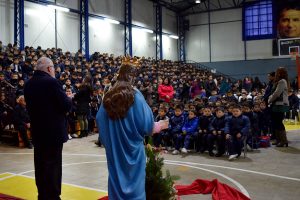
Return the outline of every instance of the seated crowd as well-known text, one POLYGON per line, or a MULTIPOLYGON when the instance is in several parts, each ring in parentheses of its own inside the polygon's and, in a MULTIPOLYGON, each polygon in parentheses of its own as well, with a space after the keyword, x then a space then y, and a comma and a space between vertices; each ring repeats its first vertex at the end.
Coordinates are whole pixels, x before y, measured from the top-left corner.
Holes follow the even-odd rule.
MULTIPOLYGON (((200 69, 188 64, 166 60, 158 60, 143 57, 137 58, 131 60, 138 60, 133 85, 140 90, 153 111, 156 120, 169 119, 169 129, 154 135, 151 139, 156 148, 162 146, 176 154, 180 153, 187 153, 190 148, 202 153, 208 151, 210 156, 222 156, 227 150, 231 160, 239 156, 245 140, 253 149, 259 147, 259 137, 271 134, 271 120, 266 98, 268 86, 260 81, 257 77, 253 80, 248 76, 243 80, 233 81, 229 78, 200 69)), ((96 132, 95 117, 104 95, 115 82, 118 70, 122 63, 124 56, 115 56, 111 54, 95 52, 87 61, 80 50, 74 54, 54 48, 42 49, 41 47, 35 48, 26 46, 21 52, 16 45, 9 44, 4 47, 0 40, 0 137, 5 130, 13 127, 19 132, 27 147, 33 148, 27 137, 26 130, 30 129, 30 123, 26 109, 26 103, 23 96, 24 83, 32 77, 39 57, 44 56, 52 58, 55 68, 56 76, 68 96, 74 96, 73 101, 74 105, 68 116, 70 138, 88 136, 89 133, 96 132)), ((297 84, 294 80, 291 85, 292 89, 289 96, 291 112, 286 115, 287 119, 298 120, 299 100, 297 84)), ((101 142, 97 141, 97 145, 101 146, 101 142)), ((275 75, 271 72, 270 77, 275 75)), ((150 138, 146 138, 147 143, 150 138)))

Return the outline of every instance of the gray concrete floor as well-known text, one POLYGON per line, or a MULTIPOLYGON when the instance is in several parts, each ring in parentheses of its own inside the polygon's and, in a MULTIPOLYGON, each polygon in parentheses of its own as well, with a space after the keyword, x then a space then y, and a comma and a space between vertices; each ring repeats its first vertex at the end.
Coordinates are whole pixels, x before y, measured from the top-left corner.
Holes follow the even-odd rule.
MULTIPOLYGON (((288 138, 290 142, 288 148, 280 148, 272 147, 264 149, 255 150, 247 153, 247 158, 240 158, 230 163, 225 156, 221 158, 210 158, 207 153, 201 154, 191 153, 185 156, 179 155, 174 156, 169 153, 162 154, 166 161, 165 168, 170 170, 171 174, 180 176, 179 184, 190 184, 194 180, 198 178, 211 180, 216 179, 231 186, 248 193, 252 199, 259 200, 296 200, 300 199, 300 131, 288 131, 288 138)), ((98 135, 93 135, 88 137, 80 139, 73 139, 69 141, 64 145, 63 156, 63 182, 96 189, 107 190, 107 178, 108 173, 105 160, 105 150, 96 146, 94 143, 98 135)), ((33 150, 19 148, 1 144, 0 147, 0 173, 8 172, 15 173, 20 173, 33 170, 33 150)), ((191 196, 184 196, 182 200, 211 199, 211 195, 193 195, 191 196)), ((32 171, 23 175, 32 176, 35 174, 32 171)))

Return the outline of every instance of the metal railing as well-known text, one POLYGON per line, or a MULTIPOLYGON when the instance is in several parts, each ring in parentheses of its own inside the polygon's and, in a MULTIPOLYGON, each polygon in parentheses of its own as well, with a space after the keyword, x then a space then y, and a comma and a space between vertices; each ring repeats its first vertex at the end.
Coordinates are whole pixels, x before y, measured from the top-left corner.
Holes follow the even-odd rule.
POLYGON ((219 76, 223 76, 224 78, 228 78, 232 80, 232 81, 236 81, 237 79, 231 76, 218 71, 217 70, 207 66, 195 61, 190 60, 186 60, 186 62, 184 63, 189 64, 199 69, 205 70, 210 72, 214 74, 215 75, 219 76))

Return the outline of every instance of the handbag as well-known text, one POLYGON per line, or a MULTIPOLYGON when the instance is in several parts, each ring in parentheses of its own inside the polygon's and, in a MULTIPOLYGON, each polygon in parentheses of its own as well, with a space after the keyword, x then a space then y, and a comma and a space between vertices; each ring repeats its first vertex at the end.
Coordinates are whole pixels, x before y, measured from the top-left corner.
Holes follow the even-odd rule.
POLYGON ((259 142, 259 147, 266 148, 271 146, 270 143, 270 137, 268 136, 262 136, 258 138, 260 139, 259 142))

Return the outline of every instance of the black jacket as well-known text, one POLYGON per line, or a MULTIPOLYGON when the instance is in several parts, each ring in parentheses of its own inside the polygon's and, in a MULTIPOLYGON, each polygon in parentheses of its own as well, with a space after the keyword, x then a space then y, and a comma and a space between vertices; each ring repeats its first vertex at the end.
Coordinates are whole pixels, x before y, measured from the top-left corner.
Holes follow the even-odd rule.
POLYGON ((25 127, 27 123, 30 123, 29 115, 28 114, 26 108, 21 106, 21 105, 18 104, 15 108, 14 113, 14 120, 15 128, 17 128, 17 130, 21 130, 20 129, 25 127))
POLYGON ((213 116, 200 116, 199 119, 199 129, 202 130, 206 130, 208 133, 209 127, 209 126, 212 120, 213 120, 213 116))
POLYGON ((214 117, 209 126, 209 131, 222 131, 222 133, 224 132, 226 121, 226 117, 225 115, 219 118, 218 117, 214 117))
POLYGON ((90 96, 92 92, 91 88, 89 86, 85 86, 81 88, 80 88, 78 93, 74 96, 74 101, 78 102, 77 103, 76 109, 77 107, 76 113, 80 115, 83 114, 83 115, 87 115, 89 113, 89 109, 90 109, 89 105, 91 101, 91 97, 90 96))
POLYGON ((28 112, 30 117, 31 123, 33 144, 36 146, 53 146, 60 145, 68 140, 67 129, 66 113, 71 109, 72 103, 71 99, 67 97, 61 86, 57 80, 46 73, 41 71, 35 71, 33 76, 25 85, 24 93, 28 112))
POLYGON ((250 121, 248 117, 244 115, 240 115, 239 117, 229 116, 226 121, 225 128, 224 130, 225 134, 229 134, 235 136, 236 136, 237 133, 241 133, 241 135, 246 136, 248 136, 250 128, 250 121))

